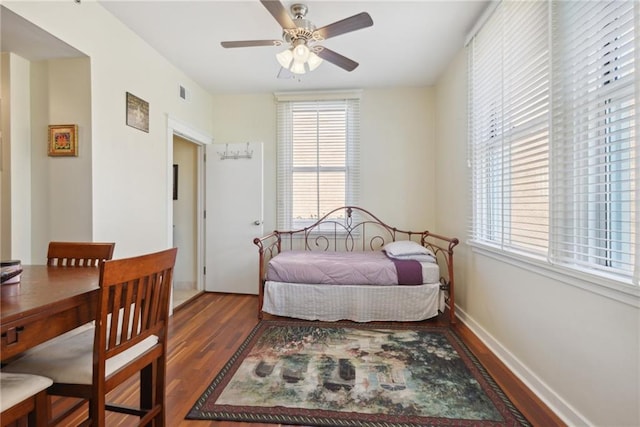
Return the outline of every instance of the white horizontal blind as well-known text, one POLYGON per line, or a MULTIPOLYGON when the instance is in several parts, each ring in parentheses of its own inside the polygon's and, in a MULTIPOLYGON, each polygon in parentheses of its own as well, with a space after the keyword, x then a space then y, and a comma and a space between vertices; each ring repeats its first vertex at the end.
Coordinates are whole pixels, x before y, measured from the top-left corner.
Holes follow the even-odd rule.
POLYGON ((502 2, 470 43, 469 66, 469 145, 473 199, 471 238, 476 242, 523 254, 543 255, 553 264, 638 284, 640 257, 638 250, 639 169, 638 158, 639 147, 637 135, 639 91, 636 71, 640 62, 640 2, 626 0, 598 1, 502 2))
POLYGON ((470 158, 472 166, 471 180, 473 200, 471 239, 500 245, 502 241, 502 194, 502 148, 503 144, 502 135, 502 73, 502 25, 503 21, 502 9, 498 8, 484 26, 481 32, 474 37, 470 46, 469 71, 469 100, 470 104, 469 127, 470 158))
POLYGON ((521 251, 546 253, 548 238, 548 164, 549 62, 547 8, 545 2, 505 2, 500 5, 471 44, 470 140, 471 144, 473 203, 472 235, 473 239, 521 251))
POLYGON ((349 204, 357 204, 359 183, 359 99, 340 99, 336 100, 304 101, 283 101, 278 103, 278 227, 285 229, 298 229, 311 224, 335 208, 349 204))
POLYGON ((637 267, 636 254, 637 247, 638 147, 636 104, 638 99, 637 52, 638 46, 637 3, 632 1, 600 1, 596 2, 552 2, 554 63, 553 68, 553 152, 554 188, 551 213, 555 241, 550 258, 556 262, 603 270, 618 275, 631 277, 637 267))

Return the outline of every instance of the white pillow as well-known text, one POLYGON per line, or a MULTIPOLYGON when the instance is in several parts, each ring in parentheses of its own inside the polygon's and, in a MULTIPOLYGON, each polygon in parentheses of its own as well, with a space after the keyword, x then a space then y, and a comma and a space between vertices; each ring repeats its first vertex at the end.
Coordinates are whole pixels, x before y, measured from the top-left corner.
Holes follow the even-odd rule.
POLYGON ((409 259, 412 257, 424 258, 425 255, 435 259, 433 252, 416 242, 407 240, 397 241, 386 244, 383 249, 389 256, 397 258, 409 259))

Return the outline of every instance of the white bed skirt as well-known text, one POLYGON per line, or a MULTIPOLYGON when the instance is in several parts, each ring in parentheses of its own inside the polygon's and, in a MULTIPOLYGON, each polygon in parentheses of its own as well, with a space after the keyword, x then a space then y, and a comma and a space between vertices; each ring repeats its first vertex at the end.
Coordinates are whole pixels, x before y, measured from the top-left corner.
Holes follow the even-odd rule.
POLYGON ((303 319, 327 321, 350 320, 358 322, 385 321, 418 321, 436 316, 439 310, 444 312, 444 292, 440 291, 440 283, 409 286, 369 286, 297 284, 267 281, 265 287, 263 311, 273 315, 303 319))

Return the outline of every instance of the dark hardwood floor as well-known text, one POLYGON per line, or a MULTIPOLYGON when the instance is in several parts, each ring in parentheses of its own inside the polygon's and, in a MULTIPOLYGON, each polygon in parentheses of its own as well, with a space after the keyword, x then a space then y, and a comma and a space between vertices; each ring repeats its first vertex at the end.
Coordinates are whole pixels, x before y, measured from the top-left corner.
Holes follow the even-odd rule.
MULTIPOLYGON (((205 293, 177 309, 170 321, 168 365, 167 369, 168 381, 166 393, 167 403, 167 426, 214 427, 270 426, 268 424, 254 424, 230 422, 185 420, 185 415, 258 321, 256 313, 257 297, 248 295, 205 293)), ((533 425, 546 427, 566 425, 553 413, 514 376, 465 326, 459 323, 455 327, 459 335, 513 402, 533 425)), ((110 393, 108 400, 131 405, 137 404, 136 389, 138 380, 132 380, 110 393)), ((107 426, 135 426, 135 419, 118 414, 108 413, 107 426)), ((53 405, 54 414, 62 410, 71 403, 65 399, 56 399, 53 405)), ((76 426, 82 413, 69 420, 68 426, 76 426)), ((430 323, 446 323, 445 316, 441 319, 426 321, 430 323)))

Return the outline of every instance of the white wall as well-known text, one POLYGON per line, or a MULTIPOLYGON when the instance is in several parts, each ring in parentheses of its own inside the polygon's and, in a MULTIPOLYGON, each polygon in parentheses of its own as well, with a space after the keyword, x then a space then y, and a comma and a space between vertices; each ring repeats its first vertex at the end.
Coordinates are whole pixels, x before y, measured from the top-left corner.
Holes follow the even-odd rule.
POLYGON ((169 116, 205 134, 211 135, 212 100, 210 95, 162 57, 96 2, 34 2, 4 1, 4 6, 87 55, 90 59, 91 79, 91 128, 93 181, 91 187, 93 205, 91 207, 92 241, 116 241, 115 257, 122 257, 165 248, 170 244, 168 234, 171 202, 170 171, 172 141, 167 140, 167 120, 169 116), (150 113, 150 131, 146 133, 125 124, 125 106, 126 92, 130 92, 148 102, 150 113), (192 95, 188 103, 178 98, 178 84, 185 86, 192 95))
POLYGON ((90 63, 88 58, 76 58, 35 62, 31 62, 31 124, 32 136, 31 140, 32 188, 31 206, 32 218, 31 227, 32 233, 32 263, 45 263, 48 242, 53 240, 84 241, 92 241, 92 157, 90 63), (76 124, 78 128, 78 157, 48 157, 48 127, 50 125, 76 124))
POLYGON ((32 234, 30 226, 31 214, 31 179, 30 175, 31 167, 30 161, 31 149, 29 142, 31 137, 30 120, 30 84, 29 80, 30 66, 29 62, 18 56, 11 54, 9 58, 9 77, 10 83, 9 106, 9 141, 16 141, 15 145, 10 143, 10 161, 11 165, 8 169, 10 176, 10 196, 11 200, 10 209, 11 234, 10 238, 11 258, 26 262, 30 261, 31 238, 32 234))
MULTIPOLYGON (((627 426, 640 426, 640 311, 637 304, 621 302, 583 289, 579 280, 571 282, 558 277, 550 277, 528 269, 524 264, 516 265, 470 249, 463 243, 456 257, 457 302, 465 322, 570 425, 627 426)), ((467 145, 466 120, 466 51, 462 50, 439 81, 436 89, 438 152, 437 226, 444 232, 457 234, 463 242, 466 238, 469 193, 466 149, 467 145)))
MULTIPOLYGON (((361 169, 362 189, 360 205, 391 225, 408 229, 429 229, 435 224, 435 215, 430 198, 434 196, 435 174, 435 164, 434 93, 432 88, 413 87, 389 89, 368 89, 363 91, 361 105, 361 169)), ((276 106, 273 94, 264 94, 215 95, 213 121, 215 143, 225 143, 259 141, 264 142, 264 227, 265 233, 276 228, 276 106)))
POLYGON ((10 139, 10 71, 10 53, 0 53, 0 137, 2 141, 0 145, 0 239, 0 259, 5 260, 11 258, 11 160, 10 144, 8 142, 10 139))

